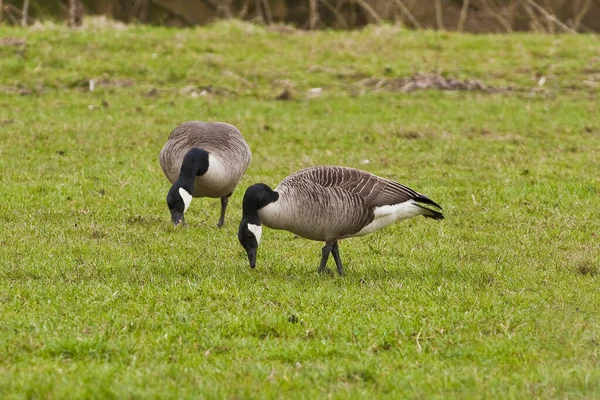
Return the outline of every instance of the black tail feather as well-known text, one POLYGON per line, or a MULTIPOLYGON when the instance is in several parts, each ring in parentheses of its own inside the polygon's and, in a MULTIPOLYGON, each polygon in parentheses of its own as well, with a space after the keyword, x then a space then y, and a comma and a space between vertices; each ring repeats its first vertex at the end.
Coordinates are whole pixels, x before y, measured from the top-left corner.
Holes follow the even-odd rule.
POLYGON ((417 202, 431 205, 439 209, 439 210, 443 210, 442 207, 432 200, 427 197, 423 195, 419 194, 418 196, 412 199, 413 200, 417 202))
POLYGON ((435 220, 442 220, 444 219, 444 215, 440 212, 436 211, 420 205, 416 204, 419 207, 426 211, 423 215, 423 216, 427 218, 431 218, 435 220))

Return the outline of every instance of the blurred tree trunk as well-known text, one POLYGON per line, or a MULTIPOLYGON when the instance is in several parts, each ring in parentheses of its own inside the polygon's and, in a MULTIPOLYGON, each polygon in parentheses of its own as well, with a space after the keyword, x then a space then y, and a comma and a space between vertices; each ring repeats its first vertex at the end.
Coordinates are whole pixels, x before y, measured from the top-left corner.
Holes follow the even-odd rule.
POLYGON ((24 0, 22 12, 21 26, 23 26, 24 27, 28 25, 28 18, 29 14, 30 0, 24 0))
POLYGON ((463 2, 460 15, 459 20, 457 27, 457 32, 461 32, 463 31, 465 22, 468 14, 469 4, 469 0, 463 0, 463 2))
POLYGON ((82 21, 83 17, 83 8, 80 0, 70 0, 69 11, 69 23, 71 27, 81 26, 82 21))
POLYGON ((310 17, 309 22, 309 28, 310 30, 314 30, 317 24, 318 20, 317 4, 317 0, 309 0, 310 17))

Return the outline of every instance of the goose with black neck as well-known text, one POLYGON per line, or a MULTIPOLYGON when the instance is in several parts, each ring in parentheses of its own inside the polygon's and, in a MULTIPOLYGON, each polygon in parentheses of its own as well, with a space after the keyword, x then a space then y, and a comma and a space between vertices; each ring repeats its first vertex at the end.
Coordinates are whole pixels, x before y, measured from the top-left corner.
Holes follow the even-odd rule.
POLYGON ((159 156, 161 166, 166 176, 172 184, 167 195, 167 203, 171 216, 171 220, 174 225, 185 224, 184 215, 188 209, 193 198, 201 197, 220 198, 221 204, 221 211, 217 227, 223 227, 228 201, 239 181, 245 172, 251 160, 251 152, 241 133, 232 125, 219 122, 213 122, 189 121, 181 124, 174 129, 159 156))
POLYGON ((444 219, 441 206, 427 197, 409 188, 394 181, 379 177, 368 172, 348 167, 332 166, 318 166, 304 169, 288 176, 273 190, 268 185, 261 183, 250 186, 245 193, 243 201, 243 216, 238 229, 238 240, 246 251, 251 268, 255 268, 258 248, 262 237, 262 225, 275 229, 287 230, 299 236, 312 240, 325 242, 318 271, 331 273, 326 266, 329 256, 333 255, 338 274, 345 275, 339 251, 338 240, 366 235, 384 228, 398 221, 421 215, 427 218, 438 220, 444 219))

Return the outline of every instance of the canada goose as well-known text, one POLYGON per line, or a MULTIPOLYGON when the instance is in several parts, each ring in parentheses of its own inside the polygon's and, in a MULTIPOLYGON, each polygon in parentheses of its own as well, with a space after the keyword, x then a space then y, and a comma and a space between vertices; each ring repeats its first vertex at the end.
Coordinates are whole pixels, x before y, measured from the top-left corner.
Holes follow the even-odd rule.
POLYGON ((344 274, 337 241, 341 239, 366 235, 383 228, 397 221, 420 215, 438 220, 444 219, 443 213, 424 207, 424 203, 442 210, 440 206, 432 200, 403 185, 358 169, 336 166, 318 166, 301 170, 286 177, 273 191, 268 185, 260 183, 251 186, 246 190, 243 200, 243 215, 238 232, 238 239, 246 251, 251 267, 255 267, 256 255, 262 232, 262 224, 274 229, 286 230, 304 238, 325 242, 318 272, 331 272, 325 267, 331 252, 339 274, 344 274))
POLYGON ((221 214, 217 225, 219 229, 223 224, 228 200, 251 161, 251 153, 249 147, 238 129, 229 124, 218 122, 189 121, 178 125, 171 133, 168 140, 162 149, 159 157, 162 170, 172 185, 167 195, 167 202, 171 215, 172 222, 176 226, 180 223, 185 224, 184 213, 188 208, 193 197, 208 197, 221 199, 221 214))

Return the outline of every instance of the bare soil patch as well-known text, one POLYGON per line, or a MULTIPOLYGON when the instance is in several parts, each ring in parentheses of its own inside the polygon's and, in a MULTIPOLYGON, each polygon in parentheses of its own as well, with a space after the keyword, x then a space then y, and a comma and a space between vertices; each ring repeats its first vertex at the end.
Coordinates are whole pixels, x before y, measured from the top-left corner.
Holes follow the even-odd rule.
POLYGON ((462 80, 451 78, 446 78, 438 74, 424 74, 420 73, 410 77, 394 78, 385 78, 381 79, 377 78, 369 78, 356 83, 360 86, 370 88, 375 91, 404 92, 411 92, 419 90, 429 90, 460 91, 491 91, 494 89, 477 79, 462 80))

